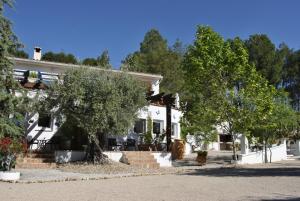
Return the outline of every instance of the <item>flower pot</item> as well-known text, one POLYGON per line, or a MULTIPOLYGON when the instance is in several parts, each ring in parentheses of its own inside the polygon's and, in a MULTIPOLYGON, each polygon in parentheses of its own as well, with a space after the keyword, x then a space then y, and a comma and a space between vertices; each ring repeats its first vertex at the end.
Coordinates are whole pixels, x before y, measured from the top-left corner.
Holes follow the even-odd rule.
POLYGON ((38 78, 34 78, 28 77, 28 82, 33 83, 37 82, 38 78))
POLYGON ((202 165, 201 166, 206 164, 207 160, 207 152, 205 151, 199 151, 197 155, 196 161, 200 164, 198 165, 202 165))
POLYGON ((172 145, 172 159, 175 160, 182 160, 184 158, 185 146, 184 142, 183 140, 175 139, 173 144, 172 145))
POLYGON ((20 179, 20 172, 16 172, 4 171, 0 171, 0 180, 5 181, 16 181, 20 179))

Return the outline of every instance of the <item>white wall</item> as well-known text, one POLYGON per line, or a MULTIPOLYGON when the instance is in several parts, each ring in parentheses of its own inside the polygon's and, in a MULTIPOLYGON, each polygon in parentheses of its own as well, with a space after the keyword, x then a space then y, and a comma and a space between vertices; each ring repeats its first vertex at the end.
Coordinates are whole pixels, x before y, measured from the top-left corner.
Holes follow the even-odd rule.
MULTIPOLYGON (((28 132, 26 138, 29 141, 34 138, 37 137, 36 141, 37 140, 44 140, 48 141, 49 140, 55 135, 59 128, 56 124, 56 120, 55 119, 51 120, 51 124, 50 128, 42 127, 38 126, 37 121, 38 123, 39 114, 37 113, 35 113, 31 118, 27 120, 28 124, 28 126, 27 130, 31 132, 28 132)), ((34 144, 29 148, 34 150, 38 148, 38 144, 34 144)))
MULTIPOLYGON (((55 162, 58 163, 67 163, 76 161, 80 161, 84 160, 85 156, 85 152, 83 151, 59 150, 61 151, 55 151, 55 162)), ((158 164, 159 162, 160 167, 170 167, 172 166, 171 153, 163 152, 152 152, 151 154, 153 155, 157 162, 158 164)), ((113 161, 118 162, 120 162, 122 158, 123 154, 122 152, 104 152, 108 157, 110 159, 113 161)))
POLYGON ((55 162, 58 163, 65 163, 77 161, 82 161, 85 157, 85 152, 83 151, 79 151, 63 150, 57 150, 59 151, 55 151, 55 162))
POLYGON ((165 152, 152 152, 151 154, 153 155, 157 162, 158 164, 159 162, 160 167, 172 167, 171 153, 165 152))
MULTIPOLYGON (((166 107, 164 106, 149 105, 148 107, 145 107, 138 112, 138 118, 143 119, 147 119, 147 118, 149 114, 153 121, 154 120, 162 121, 164 122, 163 125, 164 130, 166 130, 166 107)), ((173 136, 171 136, 175 139, 180 139, 180 135, 181 131, 180 121, 182 114, 182 112, 176 109, 172 109, 171 112, 172 117, 171 122, 177 124, 177 135, 173 136)))
MULTIPOLYGON (((264 163, 265 153, 264 151, 259 151, 255 152, 251 152, 247 154, 242 154, 238 156, 239 158, 237 163, 240 164, 253 164, 264 163)), ((272 155, 271 160, 271 162, 282 161, 280 160, 285 160, 287 159, 287 155, 286 144, 284 143, 278 146, 275 146, 271 148, 271 152, 270 153, 269 148, 267 152, 268 162, 270 159, 270 155, 272 155)))
MULTIPOLYGON (((80 161, 84 160, 86 153, 83 151, 62 150, 57 150, 59 151, 55 151, 55 162, 58 163, 67 163, 76 161, 80 161)), ((116 162, 120 162, 121 159, 123 154, 121 153, 123 152, 102 152, 107 155, 109 159, 116 162)))
POLYGON ((123 153, 121 152, 104 152, 104 154, 108 156, 108 158, 115 162, 120 162, 123 155, 123 153))

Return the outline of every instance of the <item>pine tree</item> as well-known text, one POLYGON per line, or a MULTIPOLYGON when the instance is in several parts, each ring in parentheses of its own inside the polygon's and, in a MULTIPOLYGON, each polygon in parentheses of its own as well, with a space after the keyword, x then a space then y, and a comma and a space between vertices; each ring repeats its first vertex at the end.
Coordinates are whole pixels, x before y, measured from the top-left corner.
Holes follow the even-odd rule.
POLYGON ((20 97, 16 95, 16 91, 21 92, 18 89, 18 83, 14 80, 13 73, 13 63, 8 59, 9 54, 9 50, 14 49, 18 47, 18 43, 17 38, 12 31, 11 23, 3 14, 5 5, 12 7, 13 5, 11 0, 0 0, 0 75, 0 137, 6 136, 11 137, 16 137, 22 135, 22 127, 20 123, 22 119, 22 116, 19 111, 21 103, 20 97))

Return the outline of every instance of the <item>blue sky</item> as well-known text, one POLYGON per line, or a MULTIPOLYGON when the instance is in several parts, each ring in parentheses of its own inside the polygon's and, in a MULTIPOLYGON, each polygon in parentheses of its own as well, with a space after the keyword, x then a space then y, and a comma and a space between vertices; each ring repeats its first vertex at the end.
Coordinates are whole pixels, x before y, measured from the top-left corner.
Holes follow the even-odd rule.
POLYGON ((56 0, 16 0, 15 8, 5 13, 11 19, 14 25, 14 31, 25 46, 25 51, 32 55, 33 47, 38 46, 43 47, 43 53, 50 50, 56 52, 62 51, 73 54, 80 59, 87 57, 97 57, 103 50, 108 49, 111 58, 111 62, 115 68, 119 67, 122 59, 128 54, 137 50, 146 32, 152 28, 158 29, 171 45, 178 38, 185 44, 190 44, 193 40, 197 24, 208 25, 227 39, 238 36, 245 39, 251 34, 260 33, 266 33, 276 45, 284 42, 293 48, 300 49, 300 28, 299 24, 300 14, 300 1, 296 0, 174 0, 56 0))

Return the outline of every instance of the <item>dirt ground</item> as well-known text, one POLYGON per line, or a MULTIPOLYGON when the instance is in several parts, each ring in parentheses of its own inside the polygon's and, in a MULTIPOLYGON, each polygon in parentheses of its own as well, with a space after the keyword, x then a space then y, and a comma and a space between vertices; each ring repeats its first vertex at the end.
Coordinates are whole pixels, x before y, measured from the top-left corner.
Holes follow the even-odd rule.
POLYGON ((167 201, 211 200, 221 200, 225 201, 238 200, 280 200, 293 201, 300 200, 300 159, 276 163, 269 165, 260 165, 239 167, 194 169, 191 166, 189 171, 177 174, 156 176, 145 176, 124 178, 106 179, 90 181, 79 181, 57 182, 44 183, 22 184, 0 183, 0 200, 18 201, 67 200, 78 200, 82 201, 89 200, 102 200, 106 201, 115 200, 142 201, 162 200, 167 201))

